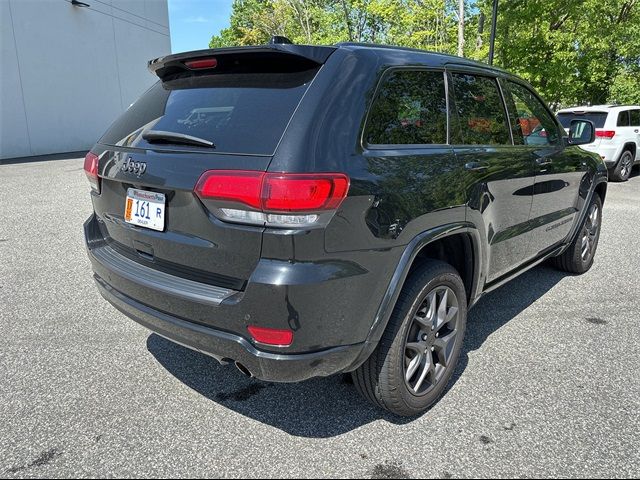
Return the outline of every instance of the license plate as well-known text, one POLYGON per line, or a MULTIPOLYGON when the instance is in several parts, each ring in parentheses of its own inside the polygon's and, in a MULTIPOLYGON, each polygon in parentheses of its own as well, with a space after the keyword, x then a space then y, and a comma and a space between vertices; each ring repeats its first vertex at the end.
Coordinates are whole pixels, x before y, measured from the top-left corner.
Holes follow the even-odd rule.
POLYGON ((166 203, 164 194, 160 193, 128 188, 127 193, 124 218, 126 222, 131 224, 159 231, 163 231, 164 227, 165 207, 166 203))

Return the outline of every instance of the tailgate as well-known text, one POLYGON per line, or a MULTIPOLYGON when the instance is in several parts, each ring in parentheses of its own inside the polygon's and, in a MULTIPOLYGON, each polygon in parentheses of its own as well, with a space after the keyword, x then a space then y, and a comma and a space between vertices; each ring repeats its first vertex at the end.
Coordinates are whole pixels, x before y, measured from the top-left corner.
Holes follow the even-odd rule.
POLYGON ((311 50, 315 57, 303 48, 304 55, 296 55, 294 46, 285 51, 266 47, 258 49, 209 50, 195 53, 195 61, 187 53, 152 61, 149 68, 162 78, 115 122, 92 151, 99 157, 100 194, 93 194, 94 209, 104 238, 120 253, 144 265, 189 279, 237 290, 241 290, 260 259, 263 227, 225 223, 211 214, 194 192, 194 187, 203 173, 210 170, 239 170, 266 171, 291 118, 321 66, 319 52, 327 57, 333 50, 311 50), (125 222, 125 205, 129 189, 164 194, 164 227, 155 230, 125 222))
POLYGON ((101 194, 93 197, 94 210, 100 220, 102 234, 118 252, 139 262, 177 276, 236 290, 241 290, 259 260, 261 249, 262 227, 242 227, 221 222, 211 215, 193 192, 194 186, 201 173, 217 166, 226 167, 251 164, 251 169, 266 170, 270 157, 243 157, 240 162, 235 157, 188 154, 164 153, 151 151, 127 152, 107 149, 101 156, 101 161, 104 165, 101 181, 101 194), (129 188, 165 194, 166 199, 165 222, 163 231, 157 231, 125 223, 124 216, 127 192, 129 188), (121 166, 130 161, 146 163, 146 172, 139 177, 123 171, 121 166))

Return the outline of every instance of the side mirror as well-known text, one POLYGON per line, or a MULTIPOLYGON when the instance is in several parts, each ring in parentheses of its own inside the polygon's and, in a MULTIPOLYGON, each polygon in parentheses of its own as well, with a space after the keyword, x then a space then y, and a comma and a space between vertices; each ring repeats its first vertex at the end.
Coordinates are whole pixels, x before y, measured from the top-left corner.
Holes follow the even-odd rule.
POLYGON ((595 139, 595 127, 592 121, 585 120, 572 120, 570 126, 569 135, 567 143, 570 145, 583 145, 593 143, 595 139))

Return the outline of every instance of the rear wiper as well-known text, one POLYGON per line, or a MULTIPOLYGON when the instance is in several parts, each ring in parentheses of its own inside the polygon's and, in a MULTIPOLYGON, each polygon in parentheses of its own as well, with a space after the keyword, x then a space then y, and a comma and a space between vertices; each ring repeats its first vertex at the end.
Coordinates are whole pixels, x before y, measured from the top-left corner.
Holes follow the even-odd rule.
POLYGON ((199 146, 211 148, 215 148, 214 143, 205 139, 193 136, 175 132, 150 130, 142 134, 143 139, 144 139, 150 143, 160 143, 181 144, 199 146))

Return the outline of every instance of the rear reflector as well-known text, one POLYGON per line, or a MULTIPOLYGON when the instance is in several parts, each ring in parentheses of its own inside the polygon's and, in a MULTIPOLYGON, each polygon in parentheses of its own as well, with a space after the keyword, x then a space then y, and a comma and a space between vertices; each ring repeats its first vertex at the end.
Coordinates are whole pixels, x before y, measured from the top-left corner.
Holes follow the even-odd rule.
POLYGON ((215 68, 217 65, 217 58, 205 58, 207 59, 189 60, 184 62, 185 66, 191 69, 206 69, 215 68))
POLYGON ((253 326, 249 326, 248 330, 253 340, 259 343, 272 346, 284 347, 292 345, 294 332, 290 330, 282 330, 253 326))
POLYGON ((347 195, 350 181, 346 175, 337 173, 301 174, 277 173, 269 173, 253 171, 220 171, 212 170, 204 173, 200 178, 195 189, 200 198, 223 200, 239 202, 256 209, 266 212, 301 212, 331 210, 337 209, 347 195))
POLYGON ((610 139, 614 137, 616 133, 615 130, 602 130, 596 129, 595 136, 601 138, 605 138, 610 139))
POLYGON ((84 161, 84 170, 87 177, 91 185, 92 189, 98 193, 100 192, 100 183, 98 175, 98 169, 99 157, 90 152, 86 154, 84 161))

